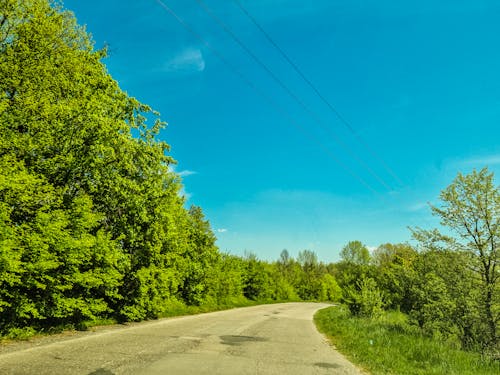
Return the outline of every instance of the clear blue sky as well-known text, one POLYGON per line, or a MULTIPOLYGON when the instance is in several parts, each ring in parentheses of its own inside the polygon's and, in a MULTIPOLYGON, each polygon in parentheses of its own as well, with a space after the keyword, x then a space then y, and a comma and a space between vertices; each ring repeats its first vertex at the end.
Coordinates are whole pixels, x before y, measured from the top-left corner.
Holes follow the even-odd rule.
POLYGON ((422 0, 418 1, 378 0, 240 0, 242 4, 326 99, 343 116, 354 131, 350 131, 280 55, 232 0, 208 0, 204 2, 306 107, 300 105, 193 0, 162 0, 210 45, 192 36, 158 1, 68 0, 64 3, 91 32, 99 49, 106 43, 110 46, 110 57, 105 61, 111 74, 125 91, 159 111, 169 126, 160 134, 172 147, 172 154, 178 161, 177 171, 183 175, 188 204, 201 205, 216 232, 220 249, 237 255, 250 250, 263 259, 276 259, 284 247, 293 255, 304 249, 314 250, 322 261, 336 261, 341 247, 350 240, 360 240, 371 248, 386 242, 403 242, 412 239, 407 226, 430 227, 437 224, 426 203, 438 201, 439 192, 459 173, 486 166, 500 176, 500 2, 493 0, 422 0), (238 73, 228 68, 210 49, 216 50, 238 73))

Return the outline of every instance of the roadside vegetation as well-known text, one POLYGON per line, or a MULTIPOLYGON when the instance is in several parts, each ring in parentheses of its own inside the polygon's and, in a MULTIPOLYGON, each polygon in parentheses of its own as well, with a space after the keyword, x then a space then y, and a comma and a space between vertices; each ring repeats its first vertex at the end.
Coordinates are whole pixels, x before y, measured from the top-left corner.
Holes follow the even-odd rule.
POLYGON ((338 350, 343 353, 352 361, 373 374, 438 375, 444 374, 455 375, 467 375, 496 374, 500 373, 500 363, 483 357, 480 353, 462 351, 457 340, 439 340, 424 334, 418 327, 408 322, 408 318, 404 313, 392 311, 384 312, 376 318, 360 317, 353 317, 345 306, 340 306, 320 310, 315 317, 315 321, 320 331, 327 335, 338 350))
MULTIPOLYGON (((34 334, 69 329, 85 329, 92 325, 142 320, 267 302, 312 300, 342 302, 347 308, 319 313, 319 323, 343 349, 345 325, 357 325, 356 332, 381 332, 381 336, 346 347, 355 361, 366 342, 400 342, 416 369, 433 367, 446 353, 458 363, 479 361, 479 369, 499 365, 498 324, 500 320, 499 246, 500 234, 500 193, 488 168, 459 176, 442 192, 440 205, 430 208, 441 219, 442 231, 412 228, 417 245, 386 243, 372 253, 358 240, 344 245, 339 263, 321 263, 314 252, 306 249, 293 256, 285 249, 276 261, 262 261, 254 255, 236 256, 218 251, 214 233, 200 206, 186 207, 180 176, 174 170, 175 161, 169 156, 169 145, 157 137, 165 125, 156 112, 121 90, 103 65, 106 49, 96 50, 86 30, 78 25, 73 15, 48 0, 0 0, 0 338, 27 338, 34 334)), ((380 354, 381 358, 392 359, 394 354, 380 354)), ((376 364, 374 368, 384 372, 384 365, 376 364)), ((371 368, 370 359, 360 362, 371 368)))
POLYGON ((499 247, 500 233, 500 190, 494 183, 493 174, 485 168, 467 175, 459 174, 451 184, 442 191, 439 204, 430 208, 441 220, 442 230, 411 229, 418 246, 414 247, 407 244, 385 244, 378 247, 372 255, 359 241, 353 241, 346 245, 341 253, 343 260, 331 266, 332 272, 342 290, 341 307, 320 311, 316 317, 317 326, 330 337, 336 346, 355 362, 375 373, 414 374, 465 374, 500 373, 500 351, 498 339, 498 323, 500 319, 499 247))

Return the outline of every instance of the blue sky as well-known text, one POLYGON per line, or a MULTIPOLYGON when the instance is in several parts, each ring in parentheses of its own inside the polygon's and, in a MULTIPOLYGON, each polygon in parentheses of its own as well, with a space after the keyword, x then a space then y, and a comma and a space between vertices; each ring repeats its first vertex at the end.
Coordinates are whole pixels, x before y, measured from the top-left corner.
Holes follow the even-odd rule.
POLYGON ((108 70, 126 92, 159 111, 169 126, 159 135, 172 146, 172 154, 179 162, 176 169, 183 177, 188 204, 201 205, 216 232, 220 249, 237 255, 249 250, 264 259, 276 259, 284 247, 293 255, 304 249, 314 250, 322 261, 337 261, 340 248, 350 240, 360 240, 372 249, 383 243, 411 241, 408 225, 429 228, 438 224, 431 214, 426 202, 437 203, 439 194, 457 174, 486 166, 500 175, 500 21, 500 2, 493 0, 414 1, 354 0, 239 0, 247 10, 347 122, 347 127, 301 78, 232 0, 204 0, 205 4, 287 88, 283 88, 261 67, 193 0, 164 0, 120 1, 68 0, 64 3, 91 32, 98 48, 109 44, 108 70), (204 40, 196 38, 164 8, 169 7, 204 40))

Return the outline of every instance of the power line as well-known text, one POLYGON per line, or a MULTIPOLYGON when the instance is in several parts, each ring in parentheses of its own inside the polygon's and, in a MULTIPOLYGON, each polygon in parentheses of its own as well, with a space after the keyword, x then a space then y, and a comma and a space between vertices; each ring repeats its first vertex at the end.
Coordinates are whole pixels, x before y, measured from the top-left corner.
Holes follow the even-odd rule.
POLYGON ((405 185, 397 175, 387 164, 364 140, 355 130, 352 126, 326 98, 306 76, 301 70, 277 43, 273 39, 241 3, 239 0, 232 0, 240 9, 260 31, 268 41, 280 54, 315 93, 329 108, 346 128, 352 133, 357 140, 371 155, 377 159, 388 173, 397 181, 399 185, 403 186, 405 185))
POLYGON ((352 171, 334 155, 330 151, 326 146, 315 138, 315 137, 308 133, 307 129, 298 123, 292 115, 291 115, 275 101, 261 90, 235 67, 217 50, 177 14, 173 9, 166 5, 164 1, 160 0, 155 0, 159 5, 176 19, 177 23, 178 22, 197 39, 209 50, 228 68, 274 108, 279 113, 285 117, 293 126, 304 134, 308 138, 315 143, 338 165, 350 175, 373 193, 378 194, 378 193, 373 187, 352 171))
POLYGON ((237 43, 262 69, 266 71, 277 84, 314 119, 314 121, 320 125, 332 138, 336 144, 342 148, 346 152, 364 168, 382 185, 389 190, 393 189, 376 173, 357 155, 336 136, 331 128, 326 126, 322 120, 276 75, 259 57, 248 48, 245 44, 231 29, 225 22, 215 15, 213 11, 206 4, 203 0, 196 0, 196 1, 206 14, 211 18, 237 43))

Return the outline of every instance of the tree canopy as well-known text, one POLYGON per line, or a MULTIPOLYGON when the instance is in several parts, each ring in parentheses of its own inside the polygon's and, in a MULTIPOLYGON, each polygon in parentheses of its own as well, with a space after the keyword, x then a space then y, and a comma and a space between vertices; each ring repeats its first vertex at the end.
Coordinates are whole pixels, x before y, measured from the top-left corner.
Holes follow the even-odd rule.
POLYGON ((361 265, 368 265, 371 259, 370 254, 366 246, 362 242, 355 240, 357 241, 351 241, 344 246, 341 251, 340 255, 343 261, 354 264, 361 265))
POLYGON ((199 208, 186 210, 180 192, 180 179, 169 167, 174 161, 167 153, 170 147, 156 136, 165 125, 152 109, 126 94, 108 73, 103 62, 107 50, 95 50, 91 39, 71 13, 46 0, 1 0, 0 5, 0 240, 0 308, 3 329, 26 325, 41 326, 92 319, 112 313, 125 319, 141 319, 162 313, 168 301, 179 297, 194 302, 206 297, 207 264, 217 258, 214 237, 199 208))
POLYGON ((466 268, 462 268, 461 275, 472 282, 464 286, 462 280, 457 280, 457 284, 467 288, 463 293, 470 293, 467 299, 476 316, 475 321, 467 324, 472 324, 476 339, 483 342, 487 347, 496 347, 498 343, 498 323, 500 319, 500 273, 498 267, 500 256, 499 246, 500 240, 500 190, 494 183, 494 176, 487 168, 464 175, 459 173, 455 179, 441 194, 441 204, 437 206, 432 206, 432 212, 440 218, 442 226, 447 229, 445 234, 438 230, 423 230, 419 229, 414 231, 415 238, 420 241, 424 249, 443 252, 452 251, 458 255, 466 268))

